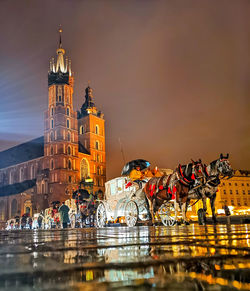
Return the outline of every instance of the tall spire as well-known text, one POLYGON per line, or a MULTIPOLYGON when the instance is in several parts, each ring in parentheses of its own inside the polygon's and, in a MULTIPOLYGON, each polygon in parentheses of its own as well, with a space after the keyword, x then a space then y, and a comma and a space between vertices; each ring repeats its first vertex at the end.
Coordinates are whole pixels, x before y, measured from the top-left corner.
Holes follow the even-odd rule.
POLYGON ((49 68, 49 84, 56 83, 68 83, 69 81, 69 77, 72 77, 71 66, 71 60, 67 57, 65 57, 65 51, 62 45, 62 29, 60 25, 58 30, 59 36, 59 40, 58 47, 56 51, 57 57, 56 59, 52 58, 51 57, 49 68))
POLYGON ((59 28, 58 32, 59 30, 59 48, 62 48, 62 34, 61 36, 62 32, 62 29, 60 24, 59 28))

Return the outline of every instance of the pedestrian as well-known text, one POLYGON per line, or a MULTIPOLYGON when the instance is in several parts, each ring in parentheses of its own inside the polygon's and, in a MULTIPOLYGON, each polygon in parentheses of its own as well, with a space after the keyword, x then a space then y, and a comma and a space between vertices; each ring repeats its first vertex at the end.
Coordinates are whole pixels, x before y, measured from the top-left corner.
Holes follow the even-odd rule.
POLYGON ((37 220, 38 224, 38 228, 41 229, 42 227, 43 217, 42 213, 40 213, 38 219, 37 220))
POLYGON ((70 210, 68 206, 64 204, 66 203, 64 202, 62 202, 62 204, 59 209, 59 212, 60 214, 63 227, 63 228, 67 228, 68 223, 70 222, 68 212, 69 214, 69 210, 70 210))

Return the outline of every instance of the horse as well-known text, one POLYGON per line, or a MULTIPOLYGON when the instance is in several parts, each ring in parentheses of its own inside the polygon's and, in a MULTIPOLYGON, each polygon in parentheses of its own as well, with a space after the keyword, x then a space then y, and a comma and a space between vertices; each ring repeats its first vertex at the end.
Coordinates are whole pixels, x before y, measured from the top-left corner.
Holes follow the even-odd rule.
POLYGON ((182 216, 185 224, 189 224, 186 218, 186 205, 189 189, 195 187, 200 186, 199 178, 203 178, 202 169, 202 165, 201 160, 195 163, 192 159, 192 162, 187 165, 179 165, 173 173, 169 175, 164 175, 158 178, 154 177, 149 180, 144 187, 143 190, 146 196, 149 206, 149 210, 151 217, 153 225, 154 223, 154 212, 157 211, 164 202, 174 199, 175 213, 175 221, 177 222, 178 203, 182 211, 182 216))
POLYGON ((202 199, 203 207, 203 218, 206 223, 206 213, 207 209, 206 202, 206 198, 210 198, 210 204, 212 212, 212 218, 214 223, 218 223, 217 222, 215 211, 215 204, 216 194, 218 190, 218 187, 220 183, 221 177, 223 178, 228 177, 229 180, 233 175, 233 170, 228 159, 229 157, 229 153, 224 157, 222 153, 219 158, 219 159, 212 161, 207 167, 204 163, 203 168, 203 173, 205 180, 206 178, 206 183, 202 186, 196 189, 192 189, 189 193, 188 198, 188 205, 191 199, 202 199))

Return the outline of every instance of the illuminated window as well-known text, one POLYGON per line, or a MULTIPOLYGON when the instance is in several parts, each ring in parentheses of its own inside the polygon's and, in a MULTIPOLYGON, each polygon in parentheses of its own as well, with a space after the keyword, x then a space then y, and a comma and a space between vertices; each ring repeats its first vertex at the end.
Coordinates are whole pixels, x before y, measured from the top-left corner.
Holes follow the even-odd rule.
POLYGON ((95 147, 98 151, 99 147, 99 141, 96 141, 95 146, 95 147))
POLYGON ((99 134, 99 126, 97 124, 95 127, 95 133, 98 134, 99 134))
POLYGON ((51 168, 53 171, 54 167, 54 162, 55 161, 51 160, 51 168))
POLYGON ((80 134, 84 134, 84 126, 82 125, 81 124, 79 132, 80 134))

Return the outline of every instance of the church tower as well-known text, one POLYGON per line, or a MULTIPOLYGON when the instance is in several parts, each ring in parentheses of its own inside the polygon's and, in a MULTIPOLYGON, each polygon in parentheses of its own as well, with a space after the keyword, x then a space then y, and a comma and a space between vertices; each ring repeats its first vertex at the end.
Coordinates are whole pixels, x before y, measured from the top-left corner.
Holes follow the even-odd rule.
POLYGON ((56 51, 57 55, 56 62, 53 57, 50 61, 48 77, 48 109, 45 113, 44 153, 44 169, 49 169, 49 200, 50 202, 58 200, 61 201, 68 199, 72 191, 76 189, 79 182, 78 172, 79 172, 77 160, 78 156, 78 135, 77 114, 73 109, 73 91, 74 79, 71 70, 71 62, 65 55, 65 51, 62 46, 62 40, 61 35, 62 31, 60 28, 59 33, 59 46, 56 51))
MULTIPOLYGON (((100 191, 104 192, 104 184, 106 181, 106 171, 105 138, 105 125, 104 114, 100 111, 98 111, 94 103, 93 92, 92 88, 89 85, 85 90, 85 101, 82 106, 80 111, 78 111, 78 123, 79 141, 79 145, 81 145, 87 150, 90 155, 90 176, 94 181, 94 186, 93 191, 96 192, 100 191)), ((80 179, 87 178, 82 175, 83 171, 81 169, 82 167, 80 163, 80 179)))

